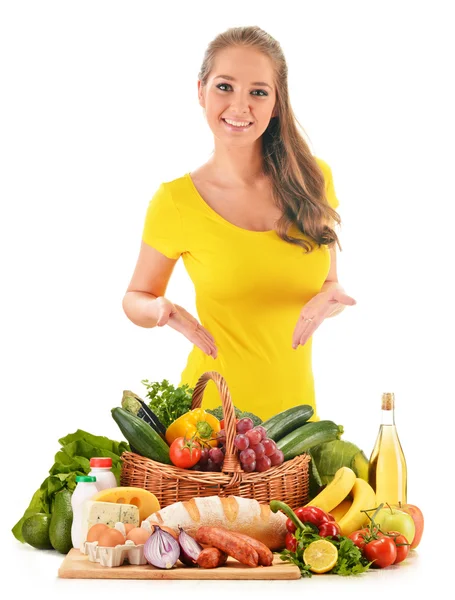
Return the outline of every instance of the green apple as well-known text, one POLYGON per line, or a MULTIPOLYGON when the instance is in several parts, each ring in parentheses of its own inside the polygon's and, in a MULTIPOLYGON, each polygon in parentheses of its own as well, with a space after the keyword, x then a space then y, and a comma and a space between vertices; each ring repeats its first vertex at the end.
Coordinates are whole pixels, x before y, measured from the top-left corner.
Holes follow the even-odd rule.
POLYGON ((410 544, 413 542, 416 530, 414 520, 411 515, 404 511, 393 507, 384 506, 383 508, 378 511, 374 518, 375 523, 385 532, 390 531, 397 531, 404 535, 410 544))
POLYGON ((414 521, 416 530, 414 539, 411 544, 410 549, 415 549, 419 544, 421 540, 423 534, 424 524, 424 517, 422 512, 420 508, 415 505, 411 504, 401 504, 396 505, 392 505, 392 508, 396 508, 405 512, 411 515, 414 521))

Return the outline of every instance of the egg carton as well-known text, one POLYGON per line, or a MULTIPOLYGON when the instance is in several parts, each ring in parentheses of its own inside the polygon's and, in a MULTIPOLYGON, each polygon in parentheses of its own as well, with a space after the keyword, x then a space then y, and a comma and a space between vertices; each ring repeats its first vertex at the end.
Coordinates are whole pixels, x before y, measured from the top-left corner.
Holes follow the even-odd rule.
MULTIPOLYGON (((99 562, 102 566, 111 567, 117 567, 123 565, 126 560, 129 564, 140 565, 148 564, 144 554, 144 544, 140 544, 136 545, 132 540, 126 540, 124 544, 120 544, 114 547, 99 546, 98 541, 89 542, 85 541, 82 544, 80 549, 82 553, 88 555, 89 562, 99 562)), ((147 530, 151 535, 153 531, 152 527, 148 521, 143 521, 141 527, 147 530)), ((126 536, 124 524, 118 521, 114 527, 126 536)))
POLYGON ((90 542, 84 542, 82 552, 88 555, 89 562, 97 562, 106 567, 117 567, 123 565, 126 560, 129 564, 138 565, 143 565, 147 564, 144 553, 144 544, 137 545, 128 539, 124 544, 111 547, 99 546, 98 541, 90 542))

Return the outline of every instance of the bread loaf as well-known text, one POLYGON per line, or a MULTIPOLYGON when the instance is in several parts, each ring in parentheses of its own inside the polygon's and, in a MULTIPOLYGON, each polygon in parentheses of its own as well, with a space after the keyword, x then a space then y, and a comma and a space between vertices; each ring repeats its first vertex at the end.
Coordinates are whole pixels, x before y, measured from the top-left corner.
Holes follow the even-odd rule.
POLYGON ((221 526, 227 529, 249 535, 260 541, 272 550, 284 549, 286 532, 286 517, 282 512, 273 513, 268 504, 260 503, 256 500, 234 496, 223 497, 212 496, 201 498, 197 497, 187 501, 177 502, 161 509, 148 517, 151 524, 161 524, 171 528, 178 533, 179 525, 190 535, 194 537, 198 528, 202 526, 221 526))

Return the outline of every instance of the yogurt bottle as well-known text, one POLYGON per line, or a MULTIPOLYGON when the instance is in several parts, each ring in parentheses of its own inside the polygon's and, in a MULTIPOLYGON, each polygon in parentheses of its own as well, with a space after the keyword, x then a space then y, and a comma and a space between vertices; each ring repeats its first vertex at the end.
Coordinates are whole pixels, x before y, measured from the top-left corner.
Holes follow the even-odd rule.
POLYGON ((76 487, 71 498, 71 502, 73 513, 73 520, 71 530, 71 536, 73 547, 80 549, 82 534, 82 522, 83 506, 86 501, 91 499, 98 491, 96 484, 96 477, 90 476, 76 476, 76 487))
POLYGON ((117 481, 115 475, 111 470, 112 466, 112 458, 108 457, 92 457, 90 460, 90 465, 91 469, 88 475, 96 477, 96 486, 99 491, 106 489, 117 487, 117 481))

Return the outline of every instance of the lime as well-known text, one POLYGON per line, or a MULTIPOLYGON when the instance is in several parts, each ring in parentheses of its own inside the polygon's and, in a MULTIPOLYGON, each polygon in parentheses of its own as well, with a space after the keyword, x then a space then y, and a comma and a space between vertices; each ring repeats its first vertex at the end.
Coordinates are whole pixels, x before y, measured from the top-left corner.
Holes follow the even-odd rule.
POLYGON ((303 556, 304 563, 309 566, 310 570, 315 573, 325 573, 331 570, 336 565, 338 557, 338 552, 336 546, 328 540, 318 540, 311 543, 305 550, 303 556))
POLYGON ((49 536, 49 531, 51 515, 43 513, 37 513, 29 517, 24 522, 22 528, 22 534, 26 543, 36 548, 43 549, 52 549, 52 547, 49 536))

